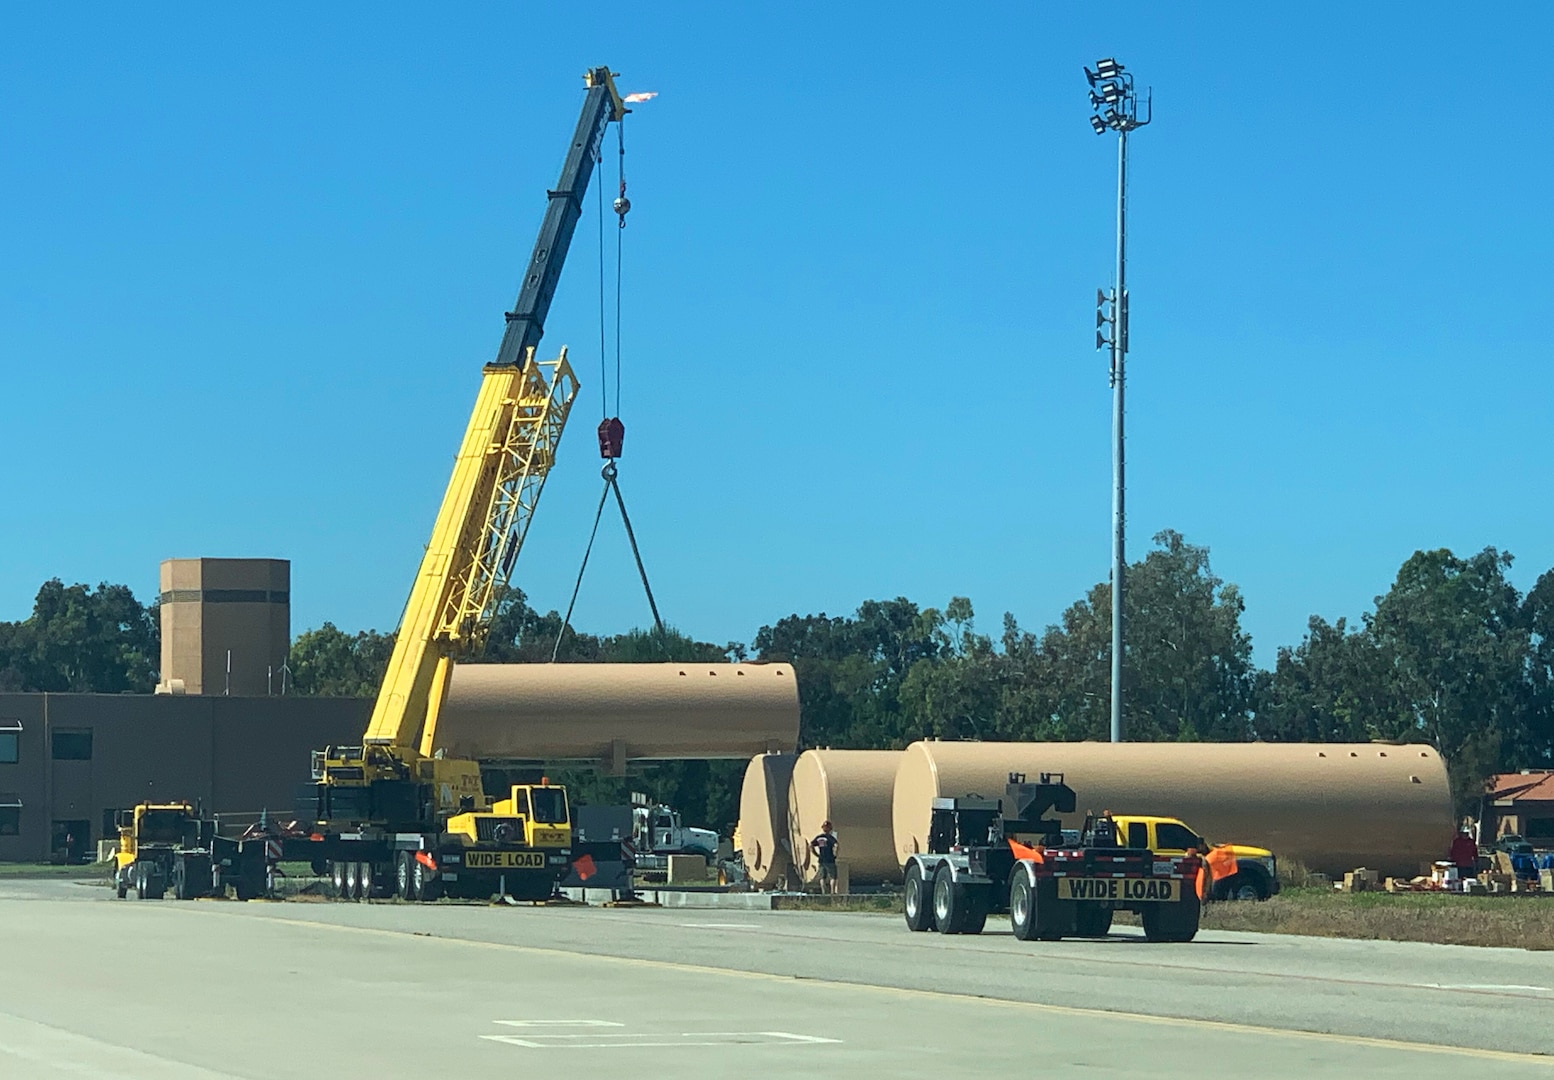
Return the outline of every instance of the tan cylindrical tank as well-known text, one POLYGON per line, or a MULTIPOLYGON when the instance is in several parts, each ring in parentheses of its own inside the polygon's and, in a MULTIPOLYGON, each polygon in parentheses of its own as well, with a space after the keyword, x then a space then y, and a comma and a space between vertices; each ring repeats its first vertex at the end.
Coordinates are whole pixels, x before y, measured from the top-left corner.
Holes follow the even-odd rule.
POLYGON ((901 862, 896 859, 891 808, 896 772, 904 753, 900 751, 810 749, 799 756, 793 769, 788 798, 788 838, 796 869, 804 882, 817 881, 820 868, 808 844, 826 820, 832 821, 838 842, 838 858, 846 863, 850 884, 874 885, 901 881, 901 862))
POLYGON ((798 741, 799 703, 793 668, 785 664, 468 664, 456 666, 439 717, 434 748, 453 756, 489 760, 597 760, 619 771, 631 760, 745 758, 771 750, 791 751, 798 741))
POLYGON ((972 794, 1001 798, 1011 770, 1024 773, 1033 782, 1041 772, 1061 772, 1078 797, 1075 815, 1065 816, 1065 825, 1076 826, 1087 811, 1177 816, 1212 842, 1234 842, 1266 847, 1279 857, 1334 876, 1362 866, 1397 876, 1418 874, 1422 864, 1445 857, 1455 824, 1447 772, 1439 754, 1429 745, 1343 744, 975 743, 919 742, 907 747, 896 777, 893 798, 894 839, 899 860, 924 848, 932 798, 972 794))
POLYGON ((777 886, 792 870, 787 834, 789 785, 797 757, 791 753, 767 753, 752 758, 746 769, 741 791, 738 831, 741 849, 750 881, 757 887, 769 889, 777 886))

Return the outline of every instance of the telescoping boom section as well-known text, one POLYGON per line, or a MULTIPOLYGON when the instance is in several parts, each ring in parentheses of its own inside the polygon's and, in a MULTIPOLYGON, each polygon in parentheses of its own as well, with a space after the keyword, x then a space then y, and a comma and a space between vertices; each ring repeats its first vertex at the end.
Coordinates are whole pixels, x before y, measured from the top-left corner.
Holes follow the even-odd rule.
POLYGON ((523 366, 488 365, 438 516, 415 580, 365 738, 367 746, 418 747, 423 756, 430 757, 436 717, 453 659, 479 652, 491 624, 495 605, 519 552, 558 446, 578 386, 563 349, 557 360, 527 363, 523 366))

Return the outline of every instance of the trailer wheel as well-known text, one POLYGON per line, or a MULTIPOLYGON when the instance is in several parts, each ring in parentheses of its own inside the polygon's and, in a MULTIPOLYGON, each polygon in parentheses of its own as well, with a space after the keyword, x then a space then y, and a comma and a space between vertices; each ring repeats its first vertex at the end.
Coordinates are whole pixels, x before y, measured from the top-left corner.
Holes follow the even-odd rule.
POLYGON ((348 898, 345 877, 345 863, 333 860, 330 864, 330 872, 331 882, 338 898, 344 899, 348 898))
POLYGON ((125 868, 121 867, 116 871, 115 878, 116 893, 118 899, 126 899, 129 888, 129 882, 125 868))
POLYGON ((362 862, 352 861, 345 864, 345 894, 347 899, 360 900, 363 896, 361 877, 362 862))
POLYGON ((180 857, 175 861, 173 879, 173 889, 174 897, 179 900, 190 900, 194 898, 190 889, 189 870, 187 858, 180 857))
POLYGON ((927 889, 920 864, 914 860, 909 865, 906 872, 903 891, 903 908, 906 924, 913 933, 927 931, 933 928, 933 917, 927 889))
POLYGON ((1197 897, 1190 894, 1182 900, 1172 903, 1155 903, 1144 905, 1141 914, 1141 921, 1146 939, 1151 942, 1191 942, 1199 929, 1200 903, 1197 897))
POLYGON ((412 899, 411 878, 411 872, 410 865, 413 860, 413 854, 407 851, 403 851, 396 854, 395 863, 395 894, 398 898, 406 900, 412 899))
POLYGON ((1036 899, 1033 884, 1025 867, 1017 865, 1014 870, 1010 887, 1009 910, 1011 929, 1016 938, 1023 941, 1034 940, 1037 936, 1036 899))
POLYGON ((977 935, 983 933, 989 913, 991 886, 980 886, 972 887, 962 886, 967 905, 966 915, 961 932, 965 934, 977 935))
POLYGON ((1104 937, 1108 935, 1113 921, 1113 909, 1097 904, 1084 904, 1075 911, 1075 935, 1081 937, 1104 937))
POLYGON ((953 873, 948 864, 942 864, 935 875, 933 887, 933 913, 938 932, 945 934, 960 934, 965 932, 969 913, 969 904, 966 887, 954 880, 953 873))

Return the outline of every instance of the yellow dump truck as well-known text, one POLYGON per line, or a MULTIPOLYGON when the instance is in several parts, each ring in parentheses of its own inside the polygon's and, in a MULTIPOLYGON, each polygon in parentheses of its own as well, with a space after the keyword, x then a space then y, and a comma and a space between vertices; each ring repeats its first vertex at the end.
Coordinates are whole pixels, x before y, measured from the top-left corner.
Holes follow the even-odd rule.
POLYGON ((1119 837, 1126 846, 1151 850, 1166 856, 1180 855, 1191 849, 1204 856, 1216 849, 1229 852, 1235 859, 1235 872, 1213 880, 1210 898, 1216 900, 1263 900, 1277 894, 1280 889, 1275 856, 1271 851, 1258 847, 1233 844, 1212 844, 1177 818, 1152 816, 1119 815, 1114 817, 1119 837))

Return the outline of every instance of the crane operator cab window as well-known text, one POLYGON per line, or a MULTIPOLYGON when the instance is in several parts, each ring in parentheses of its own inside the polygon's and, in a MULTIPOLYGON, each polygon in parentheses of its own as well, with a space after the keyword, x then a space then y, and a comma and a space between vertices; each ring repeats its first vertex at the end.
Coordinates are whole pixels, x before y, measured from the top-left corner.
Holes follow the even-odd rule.
POLYGON ((569 821, 565 790, 561 788, 540 787, 532 789, 531 805, 532 809, 531 821, 537 824, 565 824, 569 821))

